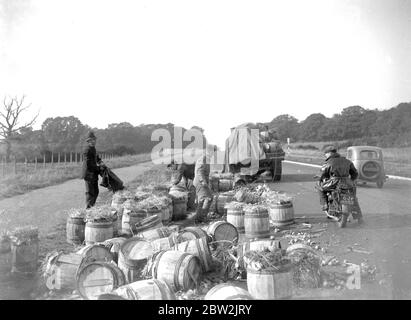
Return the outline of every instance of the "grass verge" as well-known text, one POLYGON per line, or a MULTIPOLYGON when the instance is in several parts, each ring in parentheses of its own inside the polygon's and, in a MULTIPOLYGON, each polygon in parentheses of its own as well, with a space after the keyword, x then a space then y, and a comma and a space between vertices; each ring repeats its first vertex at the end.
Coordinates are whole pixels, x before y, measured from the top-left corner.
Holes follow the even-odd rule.
MULTIPOLYGON (((9 175, 0 179, 0 199, 2 199, 25 193, 33 190, 59 184, 71 179, 75 179, 80 177, 82 163, 64 166, 64 165, 57 166, 50 168, 41 168, 37 170, 30 170, 27 174, 23 173, 14 175, 9 175)), ((105 161, 106 165, 112 169, 130 166, 151 160, 151 154, 140 154, 138 155, 129 155, 115 158, 105 161)))

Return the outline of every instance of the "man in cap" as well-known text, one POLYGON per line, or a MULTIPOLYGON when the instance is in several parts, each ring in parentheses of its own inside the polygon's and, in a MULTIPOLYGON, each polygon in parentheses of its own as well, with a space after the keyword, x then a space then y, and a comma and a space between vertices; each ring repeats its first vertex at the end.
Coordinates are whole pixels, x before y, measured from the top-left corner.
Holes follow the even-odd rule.
MULTIPOLYGON (((355 181, 358 177, 358 172, 352 162, 339 154, 335 146, 328 146, 324 151, 326 160, 321 169, 321 174, 319 182, 320 189, 319 190, 320 203, 324 212, 330 218, 331 218, 328 214, 328 209, 327 193, 336 188, 339 183, 344 183, 345 187, 353 190, 355 195, 355 181)), ((355 203, 358 210, 357 215, 358 223, 364 223, 357 199, 355 199, 355 203)))
POLYGON ((100 166, 105 166, 101 159, 97 154, 95 146, 97 139, 93 131, 90 131, 87 136, 86 140, 87 144, 83 151, 83 162, 81 178, 85 180, 86 192, 86 209, 91 208, 95 203, 97 199, 99 193, 98 182, 98 178, 100 171, 100 166))
POLYGON ((197 201, 197 205, 195 221, 197 223, 206 222, 208 213, 210 208, 213 197, 211 190, 209 186, 210 167, 211 159, 216 150, 215 146, 212 151, 206 147, 205 153, 196 161, 195 168, 195 174, 193 184, 196 189, 197 201))

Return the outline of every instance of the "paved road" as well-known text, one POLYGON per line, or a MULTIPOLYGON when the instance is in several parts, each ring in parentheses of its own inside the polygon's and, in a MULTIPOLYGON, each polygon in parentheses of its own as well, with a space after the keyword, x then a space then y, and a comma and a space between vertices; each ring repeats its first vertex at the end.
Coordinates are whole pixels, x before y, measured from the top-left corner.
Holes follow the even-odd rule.
MULTIPOLYGON (((410 266, 411 258, 411 182, 391 179, 387 181, 383 188, 379 190, 374 184, 358 186, 357 193, 366 223, 365 225, 360 227, 354 222, 349 223, 346 229, 340 229, 333 223, 324 218, 320 209, 318 196, 314 188, 314 181, 313 176, 318 173, 319 169, 295 164, 283 163, 283 176, 282 181, 271 185, 273 189, 284 191, 295 197, 293 203, 297 217, 305 216, 308 222, 315 222, 328 223, 328 232, 323 238, 329 243, 332 251, 355 263, 359 263, 367 259, 379 267, 379 275, 386 285, 382 286, 370 287, 369 291, 363 291, 358 298, 368 298, 411 299, 411 270, 410 266), (371 253, 371 255, 348 253, 344 252, 347 246, 351 246, 356 243, 371 253)), ((354 291, 347 296, 353 298, 354 291)))
MULTIPOLYGON (((294 196, 294 205, 296 217, 303 221, 322 224, 327 227, 327 232, 322 236, 321 243, 330 253, 354 263, 360 263, 366 259, 379 268, 379 279, 384 281, 383 286, 376 282, 363 285, 361 290, 344 290, 338 293, 334 290, 319 289, 315 292, 309 292, 306 297, 311 297, 329 299, 337 298, 356 299, 384 298, 389 299, 411 299, 411 273, 410 269, 411 253, 409 246, 411 242, 411 182, 396 180, 389 180, 382 190, 372 185, 358 187, 358 193, 359 199, 367 225, 360 227, 353 223, 348 224, 347 229, 340 229, 333 223, 324 218, 320 210, 317 194, 314 189, 314 182, 313 177, 319 169, 293 164, 283 163, 284 174, 282 181, 269 185, 274 189, 284 191, 294 196), (346 248, 355 244, 373 254, 345 253, 346 248)), ((56 226, 60 225, 65 222, 66 218, 65 210, 74 207, 82 207, 84 203, 84 182, 80 180, 72 180, 59 185, 33 191, 23 195, 0 201, 0 228, 31 224, 39 225, 41 234, 45 234, 56 231, 56 226)), ((116 174, 126 183, 150 168, 152 164, 148 162, 131 167, 114 170, 116 174)))

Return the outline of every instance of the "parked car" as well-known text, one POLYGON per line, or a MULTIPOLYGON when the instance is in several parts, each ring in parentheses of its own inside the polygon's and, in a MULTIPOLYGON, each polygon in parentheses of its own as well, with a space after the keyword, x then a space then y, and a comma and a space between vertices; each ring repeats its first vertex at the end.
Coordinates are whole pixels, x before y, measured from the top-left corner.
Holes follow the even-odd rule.
POLYGON ((366 182, 376 182, 378 188, 382 188, 387 178, 388 178, 385 174, 382 149, 377 147, 371 146, 353 146, 347 148, 347 159, 351 160, 354 164, 359 173, 358 180, 366 182))

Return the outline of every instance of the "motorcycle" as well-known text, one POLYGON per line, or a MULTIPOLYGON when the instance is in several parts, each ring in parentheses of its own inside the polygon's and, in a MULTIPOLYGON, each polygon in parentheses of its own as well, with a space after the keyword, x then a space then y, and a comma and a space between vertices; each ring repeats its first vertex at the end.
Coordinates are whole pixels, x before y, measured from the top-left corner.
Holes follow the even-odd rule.
MULTIPOLYGON (((342 183, 338 183, 335 189, 333 189, 327 192, 328 209, 327 216, 337 221, 339 227, 342 228, 346 227, 347 222, 350 215, 352 215, 354 219, 358 219, 360 223, 360 216, 354 216, 353 210, 352 210, 355 205, 355 191, 352 189, 343 188, 341 184, 342 183)), ((318 184, 315 188, 321 188, 318 184)), ((316 175, 315 178, 319 178, 316 175)))

